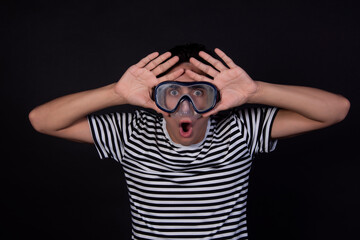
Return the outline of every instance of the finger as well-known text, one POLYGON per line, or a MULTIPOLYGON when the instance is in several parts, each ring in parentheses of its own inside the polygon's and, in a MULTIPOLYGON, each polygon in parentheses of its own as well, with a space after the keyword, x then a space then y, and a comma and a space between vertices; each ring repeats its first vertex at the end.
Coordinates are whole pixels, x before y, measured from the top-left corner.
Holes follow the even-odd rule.
POLYGON ((149 62, 145 67, 146 69, 151 71, 152 70, 171 56, 171 53, 170 52, 166 52, 164 53, 155 59, 149 62))
POLYGON ((144 107, 147 108, 152 109, 158 113, 163 114, 161 115, 166 115, 170 114, 164 111, 159 108, 158 107, 155 102, 155 101, 151 99, 152 100, 147 101, 144 107))
POLYGON ((148 100, 150 101, 147 101, 143 107, 155 110, 157 112, 161 111, 157 106, 153 100, 151 99, 148 100))
POLYGON ((140 60, 137 64, 135 64, 136 66, 141 68, 145 67, 148 63, 158 56, 160 54, 157 52, 153 52, 155 53, 152 53, 148 55, 144 58, 140 60))
POLYGON ((226 63, 228 67, 233 68, 237 67, 237 66, 230 57, 227 56, 223 51, 218 48, 216 48, 215 51, 216 54, 226 63))
POLYGON ((175 56, 171 58, 165 62, 159 65, 154 69, 152 71, 155 76, 159 75, 167 70, 174 65, 179 61, 179 57, 177 56, 175 56))
POLYGON ((152 109, 154 109, 157 113, 164 115, 162 116, 166 116, 170 114, 166 112, 157 107, 157 105, 155 104, 156 107, 152 109))
POLYGON ((220 73, 212 67, 203 63, 196 59, 192 57, 191 59, 190 57, 190 62, 196 67, 198 68, 205 73, 213 77, 214 78, 220 73))
POLYGON ((184 69, 180 68, 182 69, 179 69, 175 71, 165 75, 166 76, 163 76, 158 79, 160 81, 158 82, 169 81, 174 80, 180 76, 184 73, 184 69))
POLYGON ((217 113, 221 111, 226 110, 224 107, 222 107, 221 103, 218 103, 212 110, 206 113, 202 114, 203 117, 208 117, 212 115, 216 115, 217 113))
POLYGON ((200 81, 213 82, 213 80, 203 75, 196 73, 191 70, 187 69, 185 72, 190 78, 196 81, 200 81))
POLYGON ((201 57, 208 62, 214 67, 220 71, 223 71, 228 69, 222 62, 214 58, 210 55, 207 53, 203 51, 200 51, 199 54, 200 58, 201 57))

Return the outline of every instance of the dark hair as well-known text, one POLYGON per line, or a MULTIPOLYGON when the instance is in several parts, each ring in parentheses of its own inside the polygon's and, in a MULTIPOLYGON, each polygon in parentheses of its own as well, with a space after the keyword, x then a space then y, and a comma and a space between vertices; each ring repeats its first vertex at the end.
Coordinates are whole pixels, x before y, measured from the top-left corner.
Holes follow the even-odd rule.
POLYGON ((174 68, 182 63, 190 61, 188 60, 192 57, 196 59, 205 64, 210 65, 209 63, 200 57, 199 56, 199 51, 203 51, 215 58, 218 58, 216 54, 212 51, 208 50, 204 45, 197 43, 187 43, 187 44, 175 46, 167 51, 171 52, 172 56, 177 56, 179 57, 179 61, 174 65, 166 71, 158 76, 159 77, 163 76, 173 69, 174 68))

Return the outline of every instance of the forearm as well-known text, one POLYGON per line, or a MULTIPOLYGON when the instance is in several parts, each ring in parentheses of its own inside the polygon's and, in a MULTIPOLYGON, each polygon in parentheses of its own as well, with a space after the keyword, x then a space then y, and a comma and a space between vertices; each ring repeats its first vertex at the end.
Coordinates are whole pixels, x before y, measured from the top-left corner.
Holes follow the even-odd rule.
POLYGON ((29 118, 33 126, 37 131, 50 134, 52 133, 66 128, 93 112, 112 106, 121 104, 125 104, 124 100, 116 94, 113 89, 114 84, 112 84, 107 86, 95 89, 72 94, 61 97, 39 106, 30 112, 29 118))
POLYGON ((347 114, 350 104, 348 100, 342 96, 318 89, 307 87, 273 84, 262 82, 256 82, 258 86, 258 90, 254 95, 250 97, 248 102, 251 103, 263 104, 277 107, 295 112, 309 119, 329 125, 343 120, 347 114))

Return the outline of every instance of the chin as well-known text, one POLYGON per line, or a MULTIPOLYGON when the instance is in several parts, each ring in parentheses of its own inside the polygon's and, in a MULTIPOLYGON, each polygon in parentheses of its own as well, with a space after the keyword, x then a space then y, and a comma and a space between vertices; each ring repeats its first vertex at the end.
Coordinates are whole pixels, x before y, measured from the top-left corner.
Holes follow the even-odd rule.
POLYGON ((181 139, 178 143, 185 146, 189 146, 197 143, 200 141, 195 141, 191 139, 181 139))
POLYGON ((187 146, 198 143, 202 141, 205 135, 207 124, 208 118, 200 118, 196 120, 191 121, 191 120, 187 118, 175 119, 167 115, 165 118, 167 125, 166 123, 167 130, 170 136, 175 143, 187 146))

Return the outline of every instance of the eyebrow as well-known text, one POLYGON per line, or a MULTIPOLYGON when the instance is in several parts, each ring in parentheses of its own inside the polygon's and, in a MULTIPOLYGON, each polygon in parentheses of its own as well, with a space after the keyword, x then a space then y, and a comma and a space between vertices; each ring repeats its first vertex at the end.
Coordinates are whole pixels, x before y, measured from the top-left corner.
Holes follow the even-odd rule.
POLYGON ((170 89, 168 88, 175 89, 179 89, 180 87, 181 86, 174 84, 169 85, 167 88, 170 89))
POLYGON ((189 86, 189 89, 206 89, 204 86, 200 85, 196 85, 192 86, 189 86))

